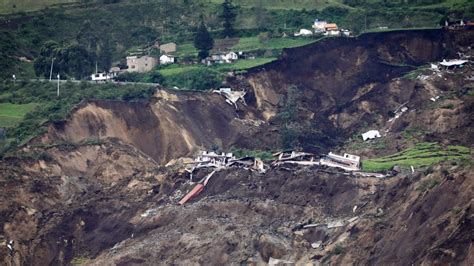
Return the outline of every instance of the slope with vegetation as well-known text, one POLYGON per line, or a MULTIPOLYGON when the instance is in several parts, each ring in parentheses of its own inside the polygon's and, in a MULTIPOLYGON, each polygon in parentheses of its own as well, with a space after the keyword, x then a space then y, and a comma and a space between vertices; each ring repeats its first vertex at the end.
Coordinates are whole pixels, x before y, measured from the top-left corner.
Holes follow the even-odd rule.
MULTIPOLYGON (((85 47, 91 56, 87 64, 94 66, 97 60, 99 69, 106 70, 112 61, 122 60, 130 48, 151 45, 157 38, 162 42, 173 41, 184 47, 182 54, 195 54, 194 49, 186 49, 186 44, 191 42, 197 30, 201 15, 214 38, 221 36, 223 26, 220 14, 222 1, 139 1, 118 0, 114 1, 79 1, 74 5, 43 9, 29 14, 19 13, 6 16, 2 25, 3 30, 0 34, 2 63, 5 67, 1 67, 0 76, 6 78, 23 71, 22 77, 29 78, 24 70, 24 65, 16 59, 20 56, 25 56, 30 59, 40 56, 40 49, 47 41, 55 41, 62 47, 73 47, 77 42, 85 47), (13 45, 17 48, 13 51, 8 49, 13 45)), ((237 37, 253 37, 243 40, 236 48, 253 50, 260 49, 279 49, 305 43, 281 38, 283 32, 290 33, 300 28, 309 28, 315 18, 325 19, 337 23, 341 27, 350 29, 357 33, 381 27, 398 28, 423 27, 436 27, 443 18, 471 18, 474 13, 474 3, 467 1, 401 1, 396 3, 383 1, 264 1, 234 1, 235 22, 233 26, 237 37), (270 37, 267 45, 256 42, 256 36, 263 31, 270 37)), ((43 6, 61 1, 34 1, 43 6)), ((16 7, 27 6, 30 1, 19 1, 16 7)), ((4 9, 11 4, 7 1, 3 4, 4 9)))

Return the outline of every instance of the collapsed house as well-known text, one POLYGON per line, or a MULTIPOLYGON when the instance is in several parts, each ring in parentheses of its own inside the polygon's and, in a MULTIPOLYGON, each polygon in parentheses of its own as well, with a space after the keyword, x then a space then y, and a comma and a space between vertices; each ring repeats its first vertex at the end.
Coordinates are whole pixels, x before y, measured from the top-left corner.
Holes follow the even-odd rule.
POLYGON ((231 153, 226 153, 218 154, 214 152, 201 151, 198 155, 193 162, 189 163, 191 166, 185 169, 191 174, 191 179, 194 171, 198 169, 205 168, 215 168, 218 170, 225 169, 231 167, 235 167, 242 168, 253 171, 257 171, 260 173, 265 173, 269 168, 269 166, 263 163, 263 161, 259 158, 252 157, 248 156, 247 157, 237 158, 231 153))
POLYGON ((327 165, 325 166, 340 168, 347 171, 356 171, 360 170, 360 157, 355 155, 348 154, 346 153, 342 156, 329 152, 329 154, 325 157, 321 158, 319 162, 320 165, 327 165))
POLYGON ((305 165, 309 166, 314 165, 319 165, 319 162, 314 158, 314 154, 310 153, 302 152, 291 151, 291 153, 289 152, 279 152, 272 155, 279 158, 277 160, 273 162, 273 165, 278 166, 278 165, 289 164, 305 165))
POLYGON ((225 166, 228 162, 230 160, 235 158, 232 153, 224 153, 218 154, 212 151, 211 152, 205 151, 201 151, 199 155, 196 157, 195 162, 199 165, 215 165, 216 167, 225 166))
POLYGON ((439 63, 439 65, 444 67, 448 69, 450 68, 461 67, 465 64, 469 62, 468 60, 464 60, 458 59, 447 60, 443 59, 443 61, 439 63))
POLYGON ((249 156, 245 157, 229 160, 229 163, 226 165, 229 167, 237 167, 242 168, 253 171, 254 170, 259 172, 260 173, 264 173, 269 170, 269 166, 265 164, 264 163, 260 158, 250 157, 252 156, 249 156))
POLYGON ((245 98, 246 92, 244 91, 234 91, 230 88, 221 88, 218 90, 213 90, 214 93, 217 93, 225 97, 228 104, 233 105, 237 110, 237 102, 240 101, 245 105, 246 105, 245 98))

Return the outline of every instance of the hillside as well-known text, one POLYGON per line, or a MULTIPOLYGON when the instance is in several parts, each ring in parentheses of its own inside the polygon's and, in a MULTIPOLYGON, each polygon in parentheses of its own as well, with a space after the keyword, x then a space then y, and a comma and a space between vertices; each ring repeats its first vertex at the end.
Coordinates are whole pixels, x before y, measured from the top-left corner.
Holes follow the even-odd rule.
MULTIPOLYGON (((163 88, 137 87, 138 96, 126 85, 69 84, 71 92, 80 91, 76 86, 82 86, 84 94, 101 92, 101 100, 86 98, 60 118, 42 125, 46 128, 16 150, 5 155, 0 162, 0 260, 7 265, 37 264, 46 265, 113 265, 198 264, 212 265, 233 264, 266 264, 279 259, 297 264, 360 265, 470 265, 474 260, 472 241, 474 212, 472 207, 473 187, 473 85, 469 78, 474 75, 474 69, 469 62, 462 67, 436 71, 426 66, 446 58, 454 58, 459 52, 473 57, 474 31, 437 29, 369 33, 353 38, 329 38, 300 47, 285 49, 280 59, 255 68, 242 75, 227 78, 226 83, 236 90, 245 90, 244 100, 229 105, 223 96, 209 91, 182 91, 163 88), (287 149, 311 152, 318 158, 330 152, 361 155, 362 166, 378 173, 347 171, 321 165, 276 164, 272 153, 287 149), (237 151, 242 155, 259 154, 267 165, 267 172, 255 171, 250 165, 195 169, 191 174, 185 170, 199 150, 223 152, 237 151), (370 129, 378 129, 382 134, 380 138, 363 142, 360 135, 370 129), (177 204, 186 194, 204 184, 202 191, 183 205, 177 204), (13 240, 13 252, 6 247, 13 240)), ((27 83, 21 93, 38 102, 55 96, 46 82, 43 90, 34 90, 35 83, 27 83)), ((20 99, 13 88, 0 96, 11 100, 20 99)))
MULTIPOLYGON (((220 1, 127 1, 89 1, 42 9, 35 9, 40 6, 57 3, 53 1, 14 1, 18 9, 25 7, 24 11, 37 10, 30 13, 23 12, 3 16, 0 26, 0 42, 2 63, 1 78, 8 78, 15 73, 26 78, 32 78, 32 65, 18 60, 21 56, 33 61, 38 56, 41 48, 47 41, 54 41, 64 45, 77 43, 90 48, 98 45, 98 49, 107 49, 116 63, 134 49, 148 47, 158 40, 162 42, 175 42, 186 50, 192 41, 202 13, 208 28, 216 39, 220 37, 222 22, 219 17, 220 1), (11 50, 12 45, 17 49, 11 50)), ((237 30, 237 37, 248 37, 256 39, 259 33, 264 32, 277 42, 284 34, 290 34, 301 28, 309 28, 316 17, 337 23, 341 28, 348 28, 356 34, 366 31, 386 29, 438 27, 441 20, 448 17, 455 19, 464 18, 468 19, 474 17, 474 4, 470 1, 455 0, 420 3, 386 3, 382 1, 364 1, 356 5, 350 1, 288 1, 234 1, 237 6, 235 26, 237 30)), ((186 51, 180 55, 193 55, 192 47, 186 51)), ((3 1, 3 10, 12 3, 3 1)), ((253 50, 258 49, 258 42, 254 44, 253 50)))

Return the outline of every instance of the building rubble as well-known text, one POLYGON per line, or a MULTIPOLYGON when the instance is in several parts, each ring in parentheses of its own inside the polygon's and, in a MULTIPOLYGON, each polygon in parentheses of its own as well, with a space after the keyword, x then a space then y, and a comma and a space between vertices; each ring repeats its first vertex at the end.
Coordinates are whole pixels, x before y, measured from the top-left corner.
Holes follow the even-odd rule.
POLYGON ((327 165, 325 166, 340 168, 347 171, 356 171, 360 170, 360 157, 358 156, 345 153, 344 154, 343 156, 335 154, 331 152, 329 152, 329 154, 325 157, 321 158, 320 163, 322 165, 327 165))
POLYGON ((209 180, 213 175, 216 171, 217 170, 215 170, 205 177, 200 181, 198 183, 194 188, 179 201, 179 204, 182 205, 184 204, 192 198, 196 196, 201 192, 203 191, 205 186, 208 184, 209 180))
POLYGON ((245 105, 246 105, 245 98, 246 92, 244 91, 234 91, 230 88, 221 88, 218 90, 213 90, 213 93, 217 93, 225 97, 228 104, 233 105, 237 110, 237 102, 240 101, 245 105))
POLYGON ((224 153, 218 154, 212 151, 201 151, 195 159, 195 160, 189 163, 186 171, 190 173, 192 180, 192 175, 195 170, 203 168, 215 168, 216 170, 220 170, 225 169, 231 167, 237 167, 242 168, 253 171, 256 171, 260 173, 264 173, 269 170, 269 166, 265 164, 260 158, 251 157, 249 156, 240 158, 236 158, 232 153, 224 153))
POLYGON ((346 153, 340 155, 330 152, 324 156, 317 156, 312 153, 296 151, 286 151, 272 154, 277 158, 270 165, 266 164, 262 159, 250 156, 237 158, 231 153, 223 153, 219 154, 212 151, 201 151, 192 162, 188 163, 186 170, 192 175, 195 170, 206 168, 212 168, 217 171, 230 168, 240 168, 261 173, 265 173, 273 167, 280 167, 284 165, 319 166, 324 166, 332 168, 338 168, 350 173, 350 175, 361 177, 368 177, 385 178, 393 175, 387 174, 367 172, 360 171, 361 164, 359 156, 346 153))
MULTIPOLYGON (((249 156, 237 158, 231 153, 218 153, 211 151, 200 151, 193 162, 189 163, 185 170, 190 173, 190 181, 192 182, 193 172, 198 169, 209 168, 215 169, 210 174, 200 181, 197 184, 190 192, 179 201, 181 205, 185 203, 193 197, 199 194, 204 188, 214 173, 221 170, 229 168, 241 168, 251 171, 255 171, 262 174, 270 170, 271 167, 280 167, 287 164, 293 165, 310 166, 323 166, 341 169, 349 173, 346 174, 358 177, 363 177, 386 178, 392 176, 393 173, 386 174, 378 173, 364 172, 360 171, 360 156, 345 153, 341 156, 331 152, 327 155, 317 159, 313 153, 294 151, 279 152, 272 155, 278 158, 269 165, 265 164, 263 160, 259 158, 249 156)), ((322 168, 321 171, 327 171, 322 168)))
POLYGON ((316 165, 320 165, 319 161, 315 160, 314 155, 315 154, 303 152, 290 151, 292 152, 279 152, 272 155, 279 158, 273 162, 272 165, 275 166, 279 166, 285 164, 290 164, 305 165, 309 166, 316 165))

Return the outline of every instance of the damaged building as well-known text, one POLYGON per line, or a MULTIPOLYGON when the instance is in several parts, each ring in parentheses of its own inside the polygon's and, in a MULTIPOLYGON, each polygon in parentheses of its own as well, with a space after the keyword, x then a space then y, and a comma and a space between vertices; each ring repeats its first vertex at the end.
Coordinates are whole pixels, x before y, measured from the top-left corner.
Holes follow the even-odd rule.
POLYGON ((356 171, 360 170, 360 157, 358 156, 345 153, 344 154, 343 156, 335 154, 331 152, 330 151, 328 155, 327 156, 320 159, 320 165, 327 165, 325 166, 340 168, 347 171, 356 171))

